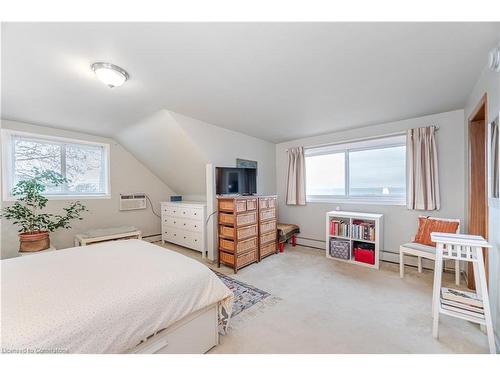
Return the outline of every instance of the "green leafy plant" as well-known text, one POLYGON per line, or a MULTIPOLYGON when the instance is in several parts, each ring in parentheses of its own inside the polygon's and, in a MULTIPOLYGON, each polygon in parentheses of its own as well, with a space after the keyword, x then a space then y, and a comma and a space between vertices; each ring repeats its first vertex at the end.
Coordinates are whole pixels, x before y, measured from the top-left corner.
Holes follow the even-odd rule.
POLYGON ((60 215, 42 212, 42 210, 46 207, 48 200, 43 194, 47 185, 52 186, 58 186, 69 181, 59 173, 49 170, 41 171, 35 167, 32 172, 33 177, 18 182, 12 191, 12 195, 18 200, 12 205, 2 209, 2 217, 11 220, 20 227, 19 232, 29 234, 47 231, 52 232, 59 228, 72 228, 69 224, 71 220, 82 220, 81 213, 88 210, 81 202, 77 201, 71 203, 69 207, 63 208, 66 214, 60 215))

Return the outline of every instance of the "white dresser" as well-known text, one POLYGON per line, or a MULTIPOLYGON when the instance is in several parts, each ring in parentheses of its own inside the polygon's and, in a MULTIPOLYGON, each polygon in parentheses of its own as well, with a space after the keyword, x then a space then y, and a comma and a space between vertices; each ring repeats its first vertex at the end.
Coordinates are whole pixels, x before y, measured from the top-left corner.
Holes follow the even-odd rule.
POLYGON ((206 241, 206 228, 205 224, 206 218, 206 211, 207 207, 205 202, 180 201, 182 202, 161 202, 162 230, 162 241, 174 243, 182 246, 196 250, 201 252, 204 258, 207 250, 206 241))

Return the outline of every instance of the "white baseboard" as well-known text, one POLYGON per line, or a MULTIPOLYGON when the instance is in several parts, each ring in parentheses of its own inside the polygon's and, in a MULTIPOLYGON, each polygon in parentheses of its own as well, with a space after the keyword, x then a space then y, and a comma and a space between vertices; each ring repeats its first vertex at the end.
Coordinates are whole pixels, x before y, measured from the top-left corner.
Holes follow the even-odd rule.
POLYGON ((161 241, 161 234, 156 234, 154 235, 148 235, 144 237, 143 238, 144 241, 151 242, 156 242, 161 241))
POLYGON ((297 244, 300 245, 319 249, 324 250, 325 250, 325 241, 318 240, 300 237, 297 236, 297 244))
MULTIPOLYGON (((297 244, 300 245, 319 249, 325 251, 326 243, 325 241, 308 238, 305 238, 297 236, 297 244)), ((381 250, 380 255, 381 261, 384 261, 399 264, 399 252, 396 252, 388 250, 381 250)), ((417 257, 411 256, 405 256, 405 265, 417 267, 417 257)), ((422 259, 422 266, 424 269, 433 270, 434 268, 434 261, 427 259, 422 259)), ((445 269, 454 270, 454 261, 446 261, 445 265, 445 269)))

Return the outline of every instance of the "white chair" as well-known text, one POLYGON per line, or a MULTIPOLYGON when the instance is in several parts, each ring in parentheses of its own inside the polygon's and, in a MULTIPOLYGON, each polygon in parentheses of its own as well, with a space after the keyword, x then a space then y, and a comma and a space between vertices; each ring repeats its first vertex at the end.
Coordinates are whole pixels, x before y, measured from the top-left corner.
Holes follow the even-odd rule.
MULTIPOLYGON (((476 323, 480 325, 482 331, 486 330, 490 353, 495 355, 496 349, 490 307, 484 263, 483 256, 483 248, 487 249, 491 247, 481 236, 459 234, 441 233, 431 233, 432 241, 437 243, 435 263, 432 310, 433 314, 433 337, 438 339, 439 330, 439 314, 442 314, 476 323), (477 308, 472 314, 470 304, 454 301, 451 309, 449 299, 443 298, 441 285, 442 281, 442 262, 447 259, 469 262, 473 264, 476 293, 471 296, 482 303, 482 308, 477 308)), ((462 292, 454 289, 454 294, 462 292)))
MULTIPOLYGON (((404 279, 404 255, 409 255, 417 257, 418 272, 422 274, 422 258, 430 259, 431 260, 435 260, 436 256, 436 247, 425 245, 418 243, 413 242, 409 242, 400 246, 400 277, 404 279)), ((460 267, 459 260, 455 258, 455 281, 456 285, 460 285, 460 267)), ((427 217, 430 219, 454 222, 458 222, 457 233, 459 233, 460 229, 460 220, 456 219, 447 219, 432 217, 427 217)), ((415 238, 413 236, 412 240, 415 238)))

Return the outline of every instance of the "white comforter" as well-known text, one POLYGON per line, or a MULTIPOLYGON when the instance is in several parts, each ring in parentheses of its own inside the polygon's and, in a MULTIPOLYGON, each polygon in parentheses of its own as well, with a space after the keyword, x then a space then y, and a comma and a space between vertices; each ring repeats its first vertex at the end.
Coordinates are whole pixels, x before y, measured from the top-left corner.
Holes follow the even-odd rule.
POLYGON ((230 309, 232 293, 207 267, 192 259, 161 247, 139 240, 125 240, 73 248, 1 261, 1 295, 2 350, 84 353, 120 353, 134 347, 151 334, 167 327, 191 313, 220 301, 230 309))

